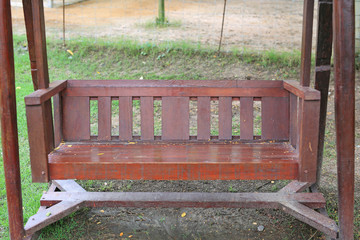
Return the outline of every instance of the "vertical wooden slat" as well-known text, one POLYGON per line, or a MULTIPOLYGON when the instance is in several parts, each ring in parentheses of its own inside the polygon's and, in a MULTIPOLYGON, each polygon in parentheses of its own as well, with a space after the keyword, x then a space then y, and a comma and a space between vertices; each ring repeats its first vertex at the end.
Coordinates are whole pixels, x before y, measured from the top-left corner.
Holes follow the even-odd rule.
MULTIPOLYGON (((11 239, 21 239, 24 237, 23 214, 22 203, 21 184, 19 158, 18 132, 17 125, 16 103, 15 84, 14 56, 13 51, 12 23, 11 18, 11 11, 10 0, 0 0, 0 78, 0 106, 1 128, 2 157, 3 159, 6 188, 8 213, 9 219, 9 230, 11 239)), ((5 211, 4 206, 2 211, 5 211)))
POLYGON ((162 100, 162 140, 189 140, 189 97, 163 97, 162 100))
POLYGON ((301 111, 301 118, 299 124, 299 181, 303 182, 307 182, 314 183, 316 180, 317 160, 318 138, 319 116, 320 105, 320 101, 302 101, 301 108, 299 111, 301 111))
POLYGON ((289 131, 290 137, 290 144, 296 148, 297 142, 298 133, 297 135, 298 120, 298 99, 296 95, 292 94, 290 94, 290 133, 289 131))
POLYGON ((90 140, 90 103, 89 97, 63 97, 63 134, 64 140, 69 141, 90 140))
POLYGON ((302 86, 309 86, 310 84, 311 61, 312 41, 313 24, 314 4, 314 0, 304 0, 303 15, 303 22, 302 39, 301 58, 300 81, 302 86))
POLYGON ((45 113, 45 104, 38 105, 26 106, 26 112, 28 128, 29 143, 30 149, 30 155, 32 174, 32 178, 33 182, 49 182, 48 163, 48 153, 53 149, 49 149, 49 145, 47 141, 46 127, 45 120, 46 122, 44 111, 45 113))
POLYGON ((249 140, 253 140, 254 132, 254 125, 253 127, 254 117, 253 98, 251 97, 241 97, 240 100, 240 139, 249 140))
POLYGON ((154 106, 153 97, 141 97, 140 100, 140 104, 141 124, 141 140, 154 140, 154 106))
POLYGON ((219 97, 219 139, 224 140, 231 140, 232 138, 232 98, 230 97, 219 97))
POLYGON ((210 130, 211 126, 210 121, 211 117, 210 106, 210 97, 198 97, 197 102, 197 139, 200 140, 209 140, 210 138, 210 130))
POLYGON ((262 97, 262 106, 261 110, 262 120, 262 134, 261 138, 265 140, 288 140, 289 136, 289 97, 262 97))
POLYGON ((112 117, 111 110, 111 97, 98 97, 98 140, 111 140, 111 115, 112 117))
POLYGON ((60 94, 56 94, 53 98, 54 112, 54 146, 58 146, 61 142, 63 138, 62 131, 62 102, 61 98, 62 98, 60 94))
POLYGON ((355 13, 355 4, 353 0, 334 0, 334 53, 335 85, 335 109, 336 131, 336 140, 338 175, 339 209, 339 216, 340 234, 339 239, 344 239, 349 240, 353 239, 354 223, 354 197, 355 145, 355 13))
POLYGON ((131 140, 132 138, 133 127, 132 118, 133 111, 132 110, 132 97, 119 97, 119 139, 122 140, 131 140))

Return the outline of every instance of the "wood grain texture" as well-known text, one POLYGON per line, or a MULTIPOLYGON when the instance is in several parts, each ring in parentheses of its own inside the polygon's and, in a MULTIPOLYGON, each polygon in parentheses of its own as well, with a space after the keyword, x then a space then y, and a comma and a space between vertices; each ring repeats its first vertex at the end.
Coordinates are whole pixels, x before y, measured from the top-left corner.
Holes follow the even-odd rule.
POLYGON ((196 144, 183 142, 185 143, 161 144, 128 144, 102 145, 73 145, 69 148, 65 145, 49 154, 50 174, 52 179, 132 179, 175 180, 200 180, 261 179, 297 179, 298 167, 297 154, 291 146, 283 143, 273 144, 234 144, 218 143, 206 144, 200 143, 196 144))
POLYGON ((314 183, 316 181, 317 161, 318 138, 320 101, 303 101, 301 107, 302 117, 299 124, 299 158, 300 162, 299 169, 299 180, 301 181, 314 183))
POLYGON ((197 106, 197 139, 200 140, 209 140, 210 138, 210 130, 211 126, 210 121, 211 117, 210 106, 210 97, 198 97, 197 106))
POLYGON ((73 141, 86 140, 90 140, 90 108, 89 97, 63 97, 63 136, 65 141, 73 141))
POLYGON ((298 99, 296 95, 292 94, 290 94, 290 121, 290 129, 289 136, 290 144, 294 147, 298 146, 297 145, 298 135, 298 99))
POLYGON ((28 126, 29 145, 30 149, 30 155, 32 174, 32 182, 49 182, 48 167, 48 155, 51 150, 47 141, 47 137, 46 120, 44 114, 45 109, 44 104, 36 106, 26 106, 26 114, 28 126))
POLYGON ((153 97, 141 97, 140 100, 140 104, 141 124, 141 140, 154 140, 154 102, 153 97))
POLYGON ((111 140, 111 119, 112 115, 111 108, 111 97, 99 97, 98 100, 98 140, 102 141, 106 141, 111 140))
POLYGON ((62 121, 63 118, 62 113, 62 98, 60 94, 56 94, 53 98, 54 114, 54 146, 58 146, 61 142, 63 138, 63 134, 62 121))
POLYGON ((219 97, 219 139, 222 140, 231 140, 232 138, 232 98, 230 97, 219 97))
POLYGON ((189 140, 189 98, 185 97, 163 97, 162 100, 162 140, 189 140))
MULTIPOLYGON (((4 169, 3 176, 6 186, 7 201, 9 228, 9 234, 12 239, 21 239, 24 235, 22 198, 21 189, 18 136, 16 103, 15 84, 14 51, 12 32, 12 22, 10 1, 6 0, 0 0, 0 86, 0 104, 1 132, 2 154, 4 169)), ((6 211, 4 206, 2 211, 6 211)))
POLYGON ((262 120, 262 131, 261 138, 265 140, 289 140, 289 98, 287 97, 280 98, 270 97, 263 97, 262 100, 261 112, 262 120))
POLYGON ((247 140, 252 140, 254 136, 254 123, 253 125, 254 119, 254 118, 253 97, 243 97, 241 98, 240 99, 240 139, 247 140))
POLYGON ((133 113, 132 106, 133 108, 132 101, 132 97, 119 97, 119 139, 122 140, 130 140, 132 139, 133 131, 133 119, 132 117, 133 113))

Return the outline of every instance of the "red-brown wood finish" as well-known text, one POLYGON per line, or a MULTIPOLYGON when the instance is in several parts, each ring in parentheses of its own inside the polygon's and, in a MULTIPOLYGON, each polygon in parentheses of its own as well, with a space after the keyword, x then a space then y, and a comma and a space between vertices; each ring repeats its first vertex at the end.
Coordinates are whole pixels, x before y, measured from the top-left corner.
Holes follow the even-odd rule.
POLYGON ((219 97, 219 139, 222 140, 231 140, 232 138, 232 98, 230 97, 219 97))
POLYGON ((133 131, 133 108, 132 97, 119 97, 119 139, 122 140, 130 140, 132 139, 133 131))
POLYGON ((335 79, 335 110, 336 132, 336 144, 338 168, 339 213, 340 235, 340 239, 350 240, 353 239, 354 221, 354 178, 355 148, 355 36, 355 25, 354 0, 334 0, 334 57, 335 79))
POLYGON ((89 97, 63 97, 63 136, 65 141, 73 141, 86 140, 90 140, 90 108, 89 97))
POLYGON ((254 134, 254 123, 253 125, 254 120, 254 116, 253 111, 254 111, 253 104, 253 98, 251 97, 243 97, 241 98, 240 99, 240 139, 247 140, 253 140, 254 134))
POLYGON ((140 100, 140 104, 141 124, 141 140, 154 140, 154 102, 153 97, 141 97, 140 100))
POLYGON ((62 122, 63 117, 62 114, 62 98, 60 94, 55 94, 53 98, 54 116, 54 145, 55 147, 59 145, 63 139, 63 136, 62 131, 63 133, 62 122))
POLYGON ((310 86, 311 61, 312 43, 313 24, 314 6, 314 0, 304 0, 303 15, 303 22, 302 37, 301 58, 300 81, 301 85, 306 87, 310 86))
POLYGON ((211 117, 210 106, 210 97, 198 97, 197 102, 197 139, 200 140, 210 140, 211 117))
POLYGON ((297 154, 293 147, 286 143, 260 143, 256 144, 232 143, 209 143, 205 141, 196 143, 189 142, 167 143, 158 142, 157 144, 136 142, 110 145, 79 144, 63 145, 58 149, 54 150, 49 156, 51 179, 128 179, 177 180, 211 180, 250 179, 297 179, 298 163, 297 154))
POLYGON ((98 140, 108 141, 111 140, 111 119, 112 115, 111 110, 111 97, 99 97, 98 100, 98 140))
POLYGON ((162 140, 189 140, 189 98, 185 97, 163 97, 162 100, 162 140))
POLYGON ((295 147, 297 146, 298 136, 298 99, 296 95, 292 94, 290 94, 290 121, 290 129, 289 136, 291 145, 295 147))
POLYGON ((10 0, 0 0, 0 78, 0 105, 1 127, 2 154, 4 169, 6 189, 9 226, 10 235, 11 239, 18 240, 22 239, 24 235, 23 217, 20 172, 19 158, 18 137, 16 105, 15 82, 14 59, 11 14, 10 0))

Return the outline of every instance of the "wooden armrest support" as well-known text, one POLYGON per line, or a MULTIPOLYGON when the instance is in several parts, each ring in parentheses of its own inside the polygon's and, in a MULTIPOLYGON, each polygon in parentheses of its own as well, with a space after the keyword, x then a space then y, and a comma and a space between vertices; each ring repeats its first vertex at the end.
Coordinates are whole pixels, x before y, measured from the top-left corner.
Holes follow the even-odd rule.
POLYGON ((39 105, 50 99, 51 97, 65 89, 67 86, 67 80, 62 80, 60 81, 56 81, 50 84, 49 88, 45 89, 41 89, 37 90, 29 95, 25 97, 25 101, 26 105, 39 105))
POLYGON ((297 81, 292 80, 290 81, 284 81, 284 89, 285 89, 297 96, 305 100, 320 100, 320 93, 319 91, 309 87, 305 87, 300 85, 297 81))

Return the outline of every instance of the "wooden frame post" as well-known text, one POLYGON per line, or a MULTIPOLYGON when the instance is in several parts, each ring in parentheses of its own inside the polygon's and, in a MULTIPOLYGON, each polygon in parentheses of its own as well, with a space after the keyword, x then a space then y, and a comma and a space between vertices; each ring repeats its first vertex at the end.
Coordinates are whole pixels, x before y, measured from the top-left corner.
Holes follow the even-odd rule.
POLYGON ((319 131, 318 143, 317 166, 317 176, 316 183, 312 186, 313 190, 317 189, 320 183, 322 163, 323 159, 323 153, 325 133, 326 121, 327 114, 328 92, 329 87, 331 66, 332 44, 333 31, 332 27, 333 1, 331 0, 320 0, 318 6, 318 26, 317 41, 316 56, 315 79, 315 89, 319 90, 321 94, 320 112, 319 131))
POLYGON ((1 93, 0 102, 1 124, 2 143, 5 178, 9 219, 10 236, 12 240, 18 240, 24 237, 23 215, 22 206, 21 184, 19 160, 18 138, 16 106, 15 85, 14 57, 13 50, 12 24, 11 19, 11 13, 10 0, 0 0, 0 64, 1 68, 0 75, 0 89, 1 93))
POLYGON ((338 169, 338 184, 339 200, 338 204, 339 208, 338 212, 339 216, 340 234, 340 239, 345 240, 349 240, 353 239, 354 221, 354 171, 355 149, 355 21, 354 0, 334 0, 334 46, 335 86, 335 110, 336 132, 336 142, 338 169))

